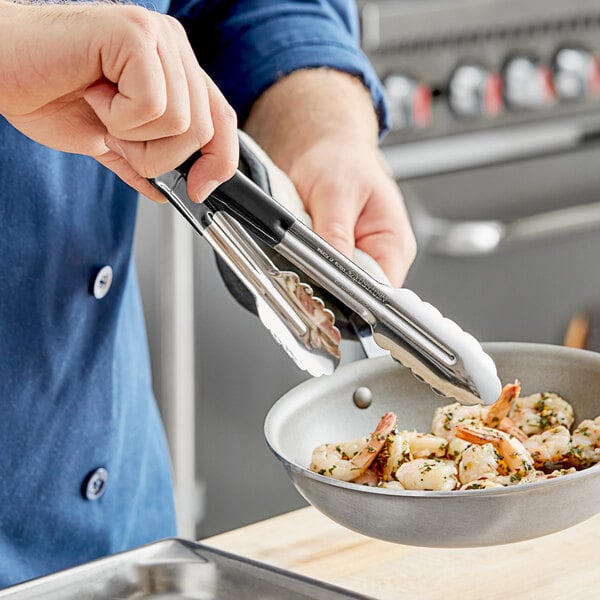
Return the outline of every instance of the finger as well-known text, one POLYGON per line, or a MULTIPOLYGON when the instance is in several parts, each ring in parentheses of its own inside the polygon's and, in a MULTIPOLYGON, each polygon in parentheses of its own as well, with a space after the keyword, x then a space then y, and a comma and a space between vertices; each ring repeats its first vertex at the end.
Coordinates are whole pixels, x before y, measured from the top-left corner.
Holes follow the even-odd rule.
POLYGON ((212 81, 207 78, 207 87, 214 132, 212 139, 201 147, 202 155, 189 172, 188 179, 188 193, 191 199, 198 201, 204 200, 218 185, 231 178, 235 174, 239 161, 239 144, 237 130, 237 118, 235 112, 212 81))
POLYGON ((126 183, 139 192, 150 199, 158 203, 163 203, 167 202, 166 198, 143 177, 141 177, 123 157, 112 151, 110 151, 100 156, 96 157, 97 161, 112 171, 126 183))
POLYGON ((352 259, 354 254, 355 242, 355 225, 364 207, 366 198, 360 198, 361 194, 348 183, 340 179, 335 181, 319 182, 313 187, 305 201, 313 222, 314 231, 343 254, 352 259))
POLYGON ((147 178, 157 176, 174 168, 185 161, 205 143, 207 138, 212 138, 214 132, 210 111, 208 95, 204 81, 206 77, 201 71, 193 73, 189 81, 191 113, 191 126, 185 133, 145 142, 139 142, 124 140, 107 136, 105 142, 108 147, 127 161, 140 176, 147 178))
POLYGON ((192 126, 185 134, 147 142, 133 142, 107 137, 105 142, 108 147, 127 161, 140 176, 147 178, 154 177, 174 168, 189 158, 193 153, 202 147, 203 155, 189 173, 188 182, 191 198, 198 201, 203 199, 220 184, 233 176, 238 164, 239 146, 237 136, 237 120, 234 112, 211 80, 202 72, 202 76, 189 80, 192 93, 192 126), (201 102, 194 102, 194 97, 204 91, 208 96, 208 111, 198 112, 201 102), (204 142, 200 136, 205 134, 208 120, 214 133, 208 143, 204 142))
POLYGON ((103 110, 103 106, 110 106, 111 115, 100 114, 100 119, 106 119, 105 123, 110 134, 116 138, 129 141, 148 141, 181 134, 186 132, 191 125, 190 93, 188 86, 188 74, 184 63, 193 55, 184 31, 177 21, 169 17, 164 17, 156 50, 162 68, 166 100, 164 106, 157 107, 158 116, 151 120, 140 120, 129 114, 129 99, 124 99, 122 91, 127 88, 128 82, 120 78, 118 90, 113 86, 112 99, 106 86, 94 85, 91 92, 105 99, 98 110, 103 110))
POLYGON ((126 49, 121 64, 114 69, 109 69, 105 79, 89 87, 84 93, 84 97, 110 132, 111 131, 123 133, 151 122, 163 115, 167 105, 167 90, 163 65, 157 49, 146 42, 135 52, 126 49), (112 74, 112 70, 118 70, 118 74, 112 74))
POLYGON ((152 178, 171 170, 178 166, 198 150, 198 143, 192 136, 182 135, 146 142, 132 142, 118 139, 107 136, 104 141, 107 147, 127 161, 130 166, 141 178, 152 178))
POLYGON ((356 247, 361 249, 375 259, 383 269, 393 286, 397 287, 401 286, 416 255, 416 243, 403 201, 395 183, 391 181, 380 185, 375 188, 363 213, 356 224, 356 247))

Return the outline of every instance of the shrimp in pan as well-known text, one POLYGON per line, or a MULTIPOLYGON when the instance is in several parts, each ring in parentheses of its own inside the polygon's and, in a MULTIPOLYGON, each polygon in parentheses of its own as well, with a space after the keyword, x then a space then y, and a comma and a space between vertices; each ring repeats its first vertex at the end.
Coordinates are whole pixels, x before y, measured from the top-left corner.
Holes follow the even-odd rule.
MULTIPOLYGON (((364 475, 384 445, 388 436, 392 433, 396 425, 396 415, 389 411, 382 418, 374 431, 369 438, 365 437, 346 442, 322 444, 313 451, 310 467, 312 471, 346 482, 354 481, 364 475)), ((369 483, 369 476, 364 483, 369 483)))
POLYGON ((431 459, 422 458, 410 461, 402 464, 396 473, 396 478, 402 485, 404 489, 413 490, 450 491, 455 489, 458 485, 457 470, 452 460, 435 458, 431 459))
POLYGON ((382 450, 376 460, 374 466, 375 471, 379 473, 383 482, 393 481, 400 466, 406 462, 411 461, 413 457, 408 439, 399 435, 388 436, 388 437, 382 450))
POLYGON ((411 454, 413 458, 440 458, 445 457, 448 444, 447 440, 441 437, 430 434, 404 430, 397 433, 397 437, 399 437, 407 442, 409 446, 411 454))
POLYGON ((373 465, 375 472, 379 474, 383 482, 389 481, 396 477, 396 473, 403 464, 415 459, 426 458, 432 459, 437 458, 445 458, 448 442, 443 438, 434 435, 404 430, 389 436, 373 465))
POLYGON ((521 386, 519 380, 514 380, 516 381, 512 384, 505 385, 502 389, 499 399, 493 404, 489 408, 483 420, 486 426, 494 428, 498 428, 501 422, 509 413, 515 400, 520 392, 521 386))
POLYGON ((518 426, 513 419, 508 416, 514 404, 520 393, 521 387, 519 380, 515 380, 514 383, 505 385, 498 400, 487 409, 483 408, 484 413, 483 422, 484 426, 495 428, 503 431, 515 437, 522 442, 526 440, 527 436, 518 426))
POLYGON ((457 402, 436 408, 430 433, 398 428, 396 415, 391 412, 385 413, 371 434, 349 441, 323 444, 313 451, 310 468, 314 472, 339 480, 365 486, 373 486, 394 490, 446 491, 457 490, 477 490, 547 480, 565 476, 600 462, 600 418, 583 420, 571 433, 574 415, 571 405, 555 393, 543 392, 520 398, 521 385, 518 379, 503 387, 499 399, 491 406, 463 406, 457 402))
POLYGON ((592 420, 588 419, 583 420, 574 430, 572 434, 571 445, 571 461, 575 466, 582 467, 587 467, 600 461, 600 416, 592 420))
POLYGON ((527 436, 538 434, 548 429, 561 425, 570 428, 573 423, 574 415, 572 406, 559 395, 551 392, 542 392, 515 399, 513 406, 510 413, 510 417, 527 436))
POLYGON ((498 471, 498 456, 494 447, 491 443, 486 443, 482 444, 470 444, 463 450, 457 463, 459 482, 464 485, 486 477, 495 479, 498 471))
POLYGON ((455 438, 454 431, 456 426, 460 424, 466 424, 479 425, 483 423, 482 405, 465 406, 457 402, 453 403, 439 407, 435 410, 431 428, 432 433, 451 442, 455 438))
POLYGON ((514 437, 504 432, 492 428, 479 426, 465 425, 459 425, 456 429, 456 436, 471 443, 482 444, 490 443, 501 457, 513 481, 516 482, 535 474, 534 462, 531 455, 521 442, 514 437))
POLYGON ((525 448, 529 451, 534 461, 535 467, 542 467, 547 463, 558 463, 565 462, 571 455, 571 435, 567 427, 560 425, 531 436, 524 443, 525 448))
POLYGON ((489 407, 479 405, 469 406, 464 406, 457 402, 436 409, 432 424, 432 432, 436 435, 444 438, 451 442, 455 439, 454 429, 459 425, 487 426, 502 430, 522 441, 527 437, 518 427, 516 423, 507 416, 520 392, 521 387, 519 381, 515 379, 514 383, 505 385, 497 402, 489 407))

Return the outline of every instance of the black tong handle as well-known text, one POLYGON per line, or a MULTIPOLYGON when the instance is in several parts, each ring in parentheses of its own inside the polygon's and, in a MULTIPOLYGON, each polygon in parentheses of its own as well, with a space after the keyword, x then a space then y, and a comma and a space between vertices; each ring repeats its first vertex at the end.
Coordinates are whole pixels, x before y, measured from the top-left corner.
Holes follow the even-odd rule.
MULTIPOLYGON (((224 211, 238 220, 259 239, 271 247, 275 247, 283 238, 287 230, 295 223, 296 219, 293 215, 256 185, 253 181, 238 170, 233 177, 220 185, 208 197, 203 204, 215 212, 224 211)), ((189 158, 176 169, 187 182, 189 170, 202 154, 199 150, 189 158)))

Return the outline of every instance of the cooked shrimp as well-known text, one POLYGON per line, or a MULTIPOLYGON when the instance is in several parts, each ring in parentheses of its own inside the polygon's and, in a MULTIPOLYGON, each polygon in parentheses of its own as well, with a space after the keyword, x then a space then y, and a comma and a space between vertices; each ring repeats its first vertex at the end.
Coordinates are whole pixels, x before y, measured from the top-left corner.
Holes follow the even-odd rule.
POLYGON ((496 473, 488 473, 490 474, 485 474, 479 478, 461 486, 459 490, 475 490, 492 488, 505 487, 506 484, 499 481, 496 473))
POLYGON ((515 382, 504 386, 498 401, 489 407, 479 405, 465 406, 457 402, 436 409, 432 423, 432 433, 446 439, 450 442, 455 437, 454 432, 455 427, 462 424, 478 426, 483 425, 496 428, 506 432, 516 437, 522 441, 527 437, 517 426, 512 419, 507 416, 521 389, 520 382, 516 379, 515 382))
POLYGON ((449 442, 447 450, 447 458, 452 459, 458 464, 460 460, 463 451, 471 445, 470 443, 466 441, 456 437, 449 442))
POLYGON ((600 461, 600 415, 593 420, 587 419, 582 421, 574 430, 571 437, 571 460, 575 466, 584 468, 600 461))
POLYGON ((387 489, 396 490, 402 490, 406 489, 404 487, 399 481, 395 480, 390 480, 392 481, 387 481, 382 483, 380 487, 387 489))
POLYGON ((404 430, 393 435, 389 435, 383 448, 379 454, 374 465, 375 471, 381 474, 383 481, 391 480, 400 466, 406 462, 418 458, 445 458, 448 441, 443 438, 434 435, 404 430))
POLYGON ((555 393, 540 393, 520 398, 520 382, 516 380, 502 388, 498 401, 491 406, 464 406, 457 402, 436 409, 432 424, 432 433, 422 433, 415 430, 398 430, 396 414, 389 412, 384 415, 371 435, 344 442, 323 444, 313 451, 310 468, 317 473, 360 485, 377 486, 392 490, 473 490, 498 487, 557 478, 600 462, 600 416, 582 421, 571 435, 570 428, 573 422, 573 410, 570 404, 555 393))
POLYGON ((382 418, 370 438, 365 437, 347 442, 323 444, 313 451, 310 469, 322 475, 330 476, 336 479, 344 481, 353 481, 365 473, 385 443, 388 436, 396 426, 396 415, 389 411, 382 418))
POLYGON ((387 439, 384 447, 377 457, 377 464, 375 467, 376 471, 380 473, 384 482, 392 480, 400 466, 413 458, 408 439, 398 435, 390 435, 387 439))
POLYGON ((560 396, 554 393, 544 392, 524 397, 520 397, 515 400, 509 416, 518 426, 524 432, 529 436, 537 434, 559 425, 563 425, 568 428, 572 425, 574 417, 572 406, 560 396))
POLYGON ((564 426, 561 425, 540 433, 530 436, 523 444, 533 458, 535 467, 541 467, 548 462, 559 462, 563 461, 569 457, 571 453, 571 436, 569 430, 564 426))
POLYGON ((455 438, 454 431, 457 425, 464 424, 480 425, 483 420, 482 409, 482 405, 465 406, 457 402, 437 408, 434 413, 431 430, 434 435, 438 436, 450 441, 455 438))
POLYGON ((519 395, 521 388, 520 382, 516 379, 514 383, 505 385, 502 389, 499 399, 493 404, 489 408, 483 419, 483 424, 488 427, 497 428, 501 422, 509 413, 515 400, 519 395))
POLYGON ((448 445, 448 441, 444 438, 432 434, 422 433, 415 431, 408 431, 404 430, 397 433, 396 437, 399 437, 408 442, 410 452, 413 458, 432 458, 436 457, 440 458, 445 457, 448 445))
POLYGON ((371 469, 366 469, 365 472, 354 479, 353 482, 360 485, 365 485, 375 487, 379 484, 379 477, 376 472, 371 469))
POLYGON ((424 490, 447 491, 454 490, 457 486, 458 482, 457 477, 457 470, 453 461, 436 458, 432 459, 416 459, 402 464, 396 474, 396 478, 406 490, 424 490))
POLYGON ((497 428, 515 438, 521 442, 523 442, 528 439, 527 434, 522 431, 513 420, 509 417, 505 417, 497 428))
POLYGON ((527 436, 508 415, 516 399, 519 395, 521 388, 520 381, 516 379, 514 383, 505 385, 498 400, 488 408, 482 407, 483 425, 495 428, 514 436, 522 442, 526 440, 527 436))
POLYGON ((544 473, 540 471, 537 472, 536 480, 546 480, 564 476, 578 471, 573 467, 569 468, 563 469, 556 469, 549 473, 544 473))
POLYGON ((533 459, 529 453, 520 441, 506 433, 492 428, 468 425, 458 425, 455 432, 457 437, 476 444, 481 444, 490 443, 500 455, 511 474, 511 479, 516 482, 534 473, 533 459))
POLYGON ((486 475, 492 474, 497 475, 498 465, 498 456, 492 443, 486 443, 481 445, 475 444, 470 444, 461 454, 458 464, 458 476, 460 483, 466 484, 479 479, 486 475))

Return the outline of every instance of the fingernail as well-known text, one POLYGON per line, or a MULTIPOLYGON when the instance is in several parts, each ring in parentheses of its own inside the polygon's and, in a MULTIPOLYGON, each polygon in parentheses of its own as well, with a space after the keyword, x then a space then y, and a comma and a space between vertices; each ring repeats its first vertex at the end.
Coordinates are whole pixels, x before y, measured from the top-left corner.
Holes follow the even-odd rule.
POLYGON ((106 136, 105 141, 105 145, 112 151, 124 158, 126 158, 125 152, 123 148, 117 139, 111 136, 106 136))
POLYGON ((220 184, 217 180, 208 180, 200 189, 200 190, 195 192, 193 199, 197 202, 201 202, 205 200, 220 184))

